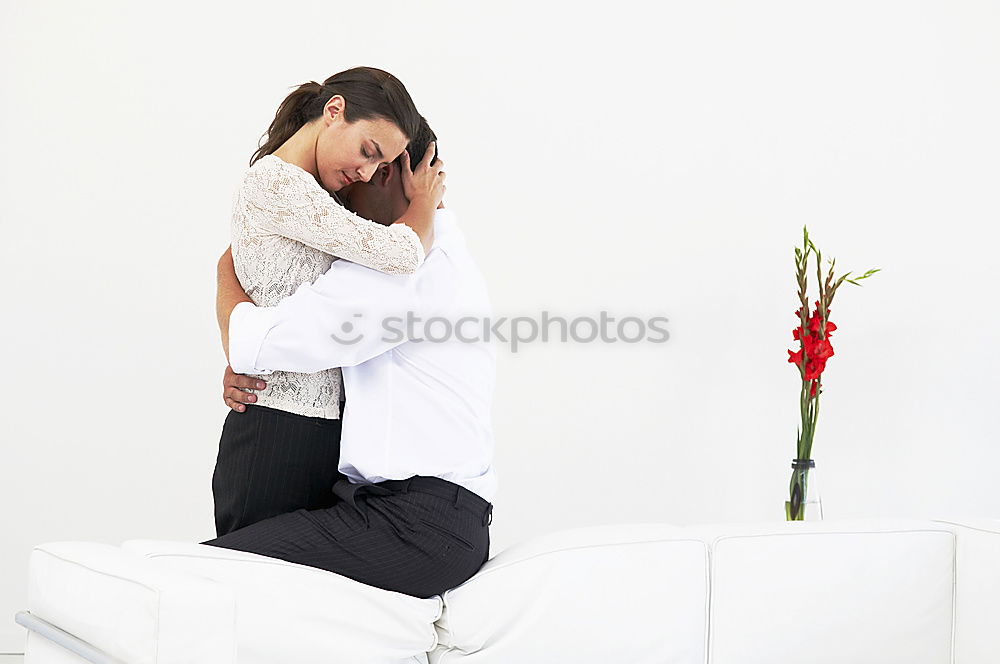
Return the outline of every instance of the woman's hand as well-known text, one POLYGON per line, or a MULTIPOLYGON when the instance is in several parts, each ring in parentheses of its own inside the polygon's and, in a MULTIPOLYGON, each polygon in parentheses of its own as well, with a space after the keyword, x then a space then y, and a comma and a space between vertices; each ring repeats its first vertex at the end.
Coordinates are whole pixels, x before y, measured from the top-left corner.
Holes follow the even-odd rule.
POLYGON ((423 158, 415 170, 411 171, 409 155, 405 149, 401 154, 402 180, 404 194, 409 202, 422 196, 434 201, 432 207, 440 206, 445 190, 445 174, 443 170, 443 160, 439 159, 431 166, 431 162, 435 151, 435 142, 430 142, 423 158))
POLYGON ((445 188, 444 182, 443 161, 439 159, 432 167, 431 163, 435 150, 435 141, 428 145, 427 151, 415 170, 411 171, 408 153, 404 150, 401 156, 401 177, 404 194, 409 204, 406 212, 394 223, 403 223, 412 228, 419 238, 423 247, 425 255, 430 252, 434 241, 433 225, 435 209, 441 206, 445 188))
POLYGON ((256 402, 257 396, 244 390, 263 390, 266 386, 266 382, 249 376, 234 373, 230 365, 227 365, 224 375, 223 384, 223 400, 233 410, 240 412, 245 411, 245 404, 256 402))

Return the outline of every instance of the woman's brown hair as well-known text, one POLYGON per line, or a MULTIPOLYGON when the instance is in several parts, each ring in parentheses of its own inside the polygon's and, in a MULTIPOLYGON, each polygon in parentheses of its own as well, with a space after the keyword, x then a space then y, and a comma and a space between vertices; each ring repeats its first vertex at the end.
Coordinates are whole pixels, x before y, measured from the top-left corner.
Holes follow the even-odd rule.
POLYGON ((357 67, 336 74, 326 79, 322 84, 312 81, 300 85, 282 101, 270 126, 263 137, 267 140, 253 155, 250 160, 251 166, 260 158, 275 151, 304 125, 322 116, 327 102, 335 95, 341 95, 346 101, 344 113, 345 121, 352 122, 362 119, 385 119, 395 124, 409 141, 418 134, 422 119, 405 87, 397 78, 385 71, 369 67, 357 67))

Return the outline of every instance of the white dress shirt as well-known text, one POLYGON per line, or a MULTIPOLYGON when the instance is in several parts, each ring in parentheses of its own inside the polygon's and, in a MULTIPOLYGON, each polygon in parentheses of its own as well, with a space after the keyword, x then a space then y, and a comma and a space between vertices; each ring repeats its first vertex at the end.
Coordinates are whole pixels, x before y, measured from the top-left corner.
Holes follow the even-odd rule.
POLYGON ((258 307, 246 301, 236 306, 230 316, 230 363, 235 373, 264 375, 276 370, 309 373, 341 366, 346 394, 339 469, 353 483, 379 482, 386 479, 405 479, 414 475, 435 476, 459 484, 492 502, 498 479, 492 462, 494 446, 490 416, 495 377, 495 347, 484 339, 483 324, 491 318, 491 306, 483 277, 474 262, 452 211, 438 209, 434 221, 434 244, 419 269, 412 275, 388 275, 354 263, 338 261, 312 283, 303 283, 293 294, 271 307, 258 307), (406 325, 408 315, 415 323, 406 325))

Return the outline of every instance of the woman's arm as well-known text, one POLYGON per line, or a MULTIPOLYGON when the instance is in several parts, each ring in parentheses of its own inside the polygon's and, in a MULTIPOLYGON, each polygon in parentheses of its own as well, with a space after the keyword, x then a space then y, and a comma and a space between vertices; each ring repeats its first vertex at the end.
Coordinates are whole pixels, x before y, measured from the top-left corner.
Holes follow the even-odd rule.
POLYGON ((280 173, 259 173, 249 185, 247 200, 252 218, 262 229, 302 243, 315 249, 389 274, 409 274, 415 272, 423 260, 425 252, 421 239, 412 227, 405 225, 386 226, 364 218, 346 209, 322 189, 280 173))
POLYGON ((252 302, 243 289, 236 275, 231 248, 230 246, 219 260, 217 268, 217 319, 221 335, 223 348, 228 362, 229 358, 229 321, 232 310, 241 302, 252 302))
POLYGON ((433 241, 433 214, 443 195, 444 181, 440 160, 432 167, 426 158, 412 174, 406 166, 406 176, 413 182, 414 196, 410 198, 408 210, 396 223, 386 226, 364 218, 346 209, 324 190, 303 178, 292 177, 279 170, 259 170, 248 175, 246 200, 254 220, 266 230, 300 242, 320 251, 390 274, 409 274, 416 271, 433 241))

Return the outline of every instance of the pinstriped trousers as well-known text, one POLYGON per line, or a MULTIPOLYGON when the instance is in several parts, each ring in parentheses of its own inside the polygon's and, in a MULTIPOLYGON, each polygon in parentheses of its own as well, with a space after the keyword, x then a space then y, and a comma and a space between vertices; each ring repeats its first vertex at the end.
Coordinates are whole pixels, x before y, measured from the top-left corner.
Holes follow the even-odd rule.
MULTIPOLYGON (((251 552, 330 571, 376 587, 425 598, 445 592, 471 578, 488 559, 492 505, 476 493, 438 477, 416 476, 402 480, 390 480, 373 484, 351 484, 339 471, 332 484, 326 484, 326 493, 333 498, 331 506, 312 508, 301 505, 223 533, 201 544, 251 552)), ((266 408, 273 413, 259 411, 260 425, 251 420, 233 422, 258 431, 253 444, 264 447, 278 445, 302 432, 301 416, 266 408), (265 440, 261 435, 275 436, 265 440)), ((274 452, 260 454, 247 475, 276 496, 282 492, 271 490, 303 471, 291 471, 273 463, 258 465, 261 459, 275 459, 274 452), (269 479, 271 473, 285 479, 269 479)), ((314 470, 320 479, 311 478, 305 483, 329 481, 328 465, 314 470)), ((245 413, 229 413, 239 419, 264 406, 248 406, 245 413)), ((252 512, 258 515, 277 508, 265 506, 252 512)), ((287 507, 290 501, 286 492, 278 502, 287 507)), ((226 458, 220 441, 220 464, 225 466, 226 458)), ((226 471, 216 467, 216 476, 226 477, 226 471)), ((326 454, 319 454, 317 460, 329 463, 326 454)), ((213 479, 213 489, 226 485, 213 479)), ((231 439, 241 440, 235 427, 231 439)), ((237 521, 248 521, 245 511, 237 521)))
POLYGON ((267 518, 298 509, 319 509, 333 506, 337 501, 330 488, 339 480, 347 478, 338 471, 340 452, 341 420, 305 416, 264 406, 250 404, 244 413, 230 411, 223 426, 212 484, 216 530, 216 535, 222 535, 267 518))

